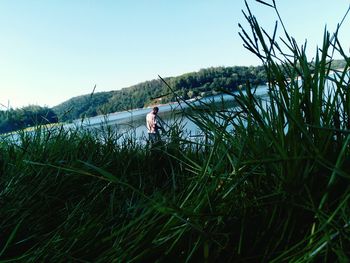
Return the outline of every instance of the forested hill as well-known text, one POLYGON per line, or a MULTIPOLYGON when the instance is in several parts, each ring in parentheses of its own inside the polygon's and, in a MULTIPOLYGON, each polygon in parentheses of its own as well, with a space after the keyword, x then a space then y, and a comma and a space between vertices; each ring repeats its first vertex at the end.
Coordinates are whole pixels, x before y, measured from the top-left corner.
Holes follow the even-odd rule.
POLYGON ((189 99, 198 96, 209 96, 215 94, 222 89, 234 91, 241 85, 244 85, 248 80, 252 84, 262 84, 266 82, 266 77, 262 66, 254 67, 233 66, 235 67, 214 67, 201 70, 197 72, 193 72, 174 77, 165 78, 165 80, 176 93, 175 95, 161 80, 153 80, 140 83, 130 87, 108 92, 99 92, 76 97, 70 99, 54 107, 53 110, 57 115, 60 121, 67 121, 83 117, 89 117, 114 112, 121 111, 174 101, 176 96, 180 96, 185 99, 189 99))
MULTIPOLYGON (((0 133, 8 132, 39 124, 50 123, 60 121, 69 121, 83 117, 89 117, 98 115, 144 107, 155 104, 161 104, 174 101, 177 95, 185 99, 192 98, 198 96, 209 96, 215 94, 222 89, 233 91, 248 81, 253 84, 262 84, 267 82, 263 66, 253 67, 233 66, 235 67, 214 67, 201 70, 197 72, 193 72, 174 77, 165 78, 165 80, 175 92, 175 95, 160 79, 143 82, 120 90, 105 92, 98 92, 72 98, 52 108, 31 105, 18 109, 8 109, 4 111, 0 111, 0 133)), ((347 61, 341 60, 332 60, 332 69, 340 69, 345 67, 347 61)))

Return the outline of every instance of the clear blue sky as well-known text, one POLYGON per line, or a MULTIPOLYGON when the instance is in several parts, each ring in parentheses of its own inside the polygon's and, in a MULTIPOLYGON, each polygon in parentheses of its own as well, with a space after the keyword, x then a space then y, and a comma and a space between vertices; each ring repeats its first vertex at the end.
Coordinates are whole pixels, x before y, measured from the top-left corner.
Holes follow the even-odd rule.
MULTIPOLYGON (((90 93, 96 83, 96 92, 120 89, 140 82, 157 78, 158 74, 164 77, 174 76, 212 66, 258 65, 259 61, 255 57, 242 47, 242 42, 238 35, 238 23, 247 24, 240 10, 245 9, 243 0, 75 0, 0 0, 0 103, 6 105, 9 99, 11 107, 20 107, 32 104, 54 106, 72 97, 90 93)), ((333 31, 349 6, 350 0, 331 1, 327 0, 276 0, 279 10, 290 33, 301 43, 308 38, 310 52, 314 53, 317 44, 321 44, 324 26, 333 31)), ((268 28, 273 25, 276 18, 271 9, 250 0, 252 10, 262 24, 268 28)), ((341 39, 345 49, 349 51, 350 35, 343 32, 341 39)), ((350 31, 349 16, 341 31, 350 31)))

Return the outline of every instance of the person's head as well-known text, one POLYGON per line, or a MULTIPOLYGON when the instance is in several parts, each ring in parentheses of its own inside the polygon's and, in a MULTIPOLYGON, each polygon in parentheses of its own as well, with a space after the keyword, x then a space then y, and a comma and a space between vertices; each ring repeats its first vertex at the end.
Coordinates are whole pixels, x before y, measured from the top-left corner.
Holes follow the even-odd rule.
POLYGON ((153 113, 156 114, 158 113, 159 109, 158 107, 154 107, 153 109, 153 113))

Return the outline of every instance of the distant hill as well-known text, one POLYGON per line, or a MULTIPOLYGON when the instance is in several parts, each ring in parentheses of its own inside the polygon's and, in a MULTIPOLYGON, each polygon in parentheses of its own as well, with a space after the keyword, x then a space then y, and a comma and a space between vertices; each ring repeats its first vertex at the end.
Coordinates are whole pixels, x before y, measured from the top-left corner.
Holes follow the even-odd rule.
POLYGON ((153 80, 147 81, 119 90, 89 94, 84 95, 72 98, 52 108, 57 115, 60 121, 68 121, 83 117, 90 117, 98 115, 144 107, 151 105, 171 102, 175 100, 177 96, 187 99, 199 96, 209 96, 215 94, 222 89, 234 91, 241 85, 243 85, 248 81, 253 84, 262 84, 267 82, 264 70, 262 66, 254 67, 235 66, 233 67, 216 67, 208 68, 174 77, 163 78, 170 86, 173 92, 160 80, 153 80))

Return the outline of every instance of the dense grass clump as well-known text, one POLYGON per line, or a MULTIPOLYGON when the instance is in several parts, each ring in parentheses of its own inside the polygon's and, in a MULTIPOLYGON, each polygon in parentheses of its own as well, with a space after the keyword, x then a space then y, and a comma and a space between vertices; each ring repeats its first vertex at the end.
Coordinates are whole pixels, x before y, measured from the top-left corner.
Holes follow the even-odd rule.
MULTIPOLYGON (((169 129, 169 141, 150 147, 127 135, 121 142, 119 133, 107 128, 97 133, 53 127, 37 129, 34 133, 22 133, 16 141, 1 139, 0 212, 0 262, 228 262, 349 262, 350 232, 350 185, 349 133, 350 121, 349 60, 338 41, 337 32, 331 36, 326 30, 323 44, 311 63, 304 48, 299 48, 294 39, 286 33, 281 43, 276 42, 276 29, 270 37, 260 26, 248 7, 246 17, 251 29, 250 33, 242 29, 242 38, 247 48, 261 59, 269 79, 268 97, 254 96, 254 88, 247 83, 246 91, 234 95, 238 106, 230 109, 208 104, 192 107, 185 114, 202 130, 204 138, 192 141, 182 135, 182 130, 176 125, 169 129), (332 69, 332 55, 339 53, 346 62, 345 69, 332 69)), ((276 10, 274 2, 265 4, 276 10)))
MULTIPOLYGON (((16 260, 34 262, 50 261, 54 262, 67 261, 109 261, 113 258, 122 258, 123 251, 129 247, 128 242, 136 242, 138 228, 134 221, 139 222, 152 211, 157 209, 156 202, 163 202, 159 195, 170 190, 174 192, 181 183, 182 176, 178 176, 174 179, 174 173, 181 173, 182 168, 168 157, 160 153, 160 149, 147 150, 146 145, 137 144, 134 138, 126 136, 121 144, 115 142, 120 139, 117 133, 109 129, 97 133, 85 131, 50 128, 40 128, 31 133, 23 133, 15 140, 3 140, 1 144, 1 158, 0 197, 1 203, 0 224, 1 234, 0 245, 1 251, 0 256, 2 260, 16 260), (129 233, 131 225, 133 233, 129 233)), ((171 141, 165 150, 176 155, 174 149, 170 149, 171 141)), ((125 259, 133 254, 125 254, 125 259)))

